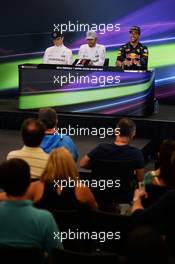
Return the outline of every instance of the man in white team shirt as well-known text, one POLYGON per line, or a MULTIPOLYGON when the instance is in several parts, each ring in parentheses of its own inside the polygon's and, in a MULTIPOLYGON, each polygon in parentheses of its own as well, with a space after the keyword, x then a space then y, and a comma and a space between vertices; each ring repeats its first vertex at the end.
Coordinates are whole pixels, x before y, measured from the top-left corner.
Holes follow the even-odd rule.
POLYGON ((97 44, 97 39, 96 32, 94 31, 88 31, 86 34, 86 36, 87 44, 81 45, 79 50, 78 57, 81 62, 81 64, 86 64, 87 60, 89 60, 91 61, 87 64, 90 66, 103 66, 105 61, 106 51, 105 46, 103 45, 97 44))
POLYGON ((44 64, 56 64, 71 65, 72 63, 72 51, 66 47, 64 46, 63 41, 64 43, 64 38, 62 34, 60 32, 56 31, 55 30, 52 34, 52 39, 54 46, 52 46, 46 49, 44 54, 43 61, 44 64))

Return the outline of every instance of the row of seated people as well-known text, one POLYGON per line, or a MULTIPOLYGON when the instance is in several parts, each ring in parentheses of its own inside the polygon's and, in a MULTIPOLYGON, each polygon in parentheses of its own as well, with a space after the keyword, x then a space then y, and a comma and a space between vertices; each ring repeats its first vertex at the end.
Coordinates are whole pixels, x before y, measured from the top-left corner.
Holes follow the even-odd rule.
MULTIPOLYGON (((80 179, 90 186, 90 189, 83 184, 74 188, 64 188, 61 196, 73 197, 74 193, 78 200, 90 200, 90 207, 97 207, 94 201, 96 197, 99 208, 106 210, 109 204, 120 202, 128 202, 132 201, 133 193, 139 181, 144 181, 150 185, 146 185, 146 191, 156 195, 150 195, 145 201, 144 206, 147 206, 168 189, 174 186, 174 170, 171 155, 174 149, 174 142, 170 140, 163 143, 160 149, 160 153, 159 158, 160 162, 160 166, 157 170, 146 173, 144 178, 144 160, 142 152, 137 148, 130 146, 130 142, 136 134, 136 127, 133 121, 123 117, 117 124, 117 128, 121 133, 116 135, 114 143, 110 144, 101 144, 84 156, 80 161, 80 166, 84 168, 92 169, 92 174, 86 174, 86 179, 80 173, 80 179), (98 182, 95 186, 94 179, 98 182), (103 197, 105 193, 105 200, 103 197)), ((79 181, 79 176, 75 162, 78 158, 78 152, 74 143, 69 136, 60 134, 57 129, 58 123, 56 110, 49 108, 39 110, 39 120, 33 119, 28 119, 24 121, 21 131, 24 144, 23 149, 12 151, 7 155, 7 159, 16 158, 23 158, 30 166, 32 180, 39 180, 31 186, 30 196, 33 201, 43 207, 49 207, 49 204, 56 206, 55 194, 61 194, 61 187, 59 185, 61 181, 70 180, 79 181), (57 149, 50 156, 48 155, 53 149, 57 149), (52 187, 53 181, 57 188, 52 187)), ((58 206, 61 210, 64 206, 58 206)), ((76 199, 70 199, 73 201, 76 199)))
MULTIPOLYGON (((79 207, 79 203, 83 204, 93 209, 97 208, 97 203, 95 198, 98 200, 100 209, 104 209, 100 205, 112 202, 114 198, 117 202, 132 202, 133 192, 136 186, 133 183, 135 181, 130 181, 126 178, 133 177, 134 180, 133 174, 125 174, 134 170, 130 168, 128 162, 120 163, 123 167, 120 167, 120 171, 116 172, 118 166, 119 170, 119 163, 113 162, 106 162, 101 163, 101 159, 99 162, 91 162, 94 166, 98 165, 99 167, 93 167, 93 173, 87 176, 85 180, 80 179, 76 164, 73 159, 69 151, 65 147, 61 147, 53 150, 50 154, 46 167, 38 181, 32 182, 28 191, 28 198, 41 208, 75 209, 79 207), (118 172, 122 175, 124 183, 120 187, 121 181, 117 183, 118 172), (105 178, 110 168, 110 175, 105 178), (131 193, 128 198, 129 189, 131 193), (128 199, 124 200, 126 196, 128 199), (111 184, 107 185, 106 182, 111 184)), ((160 173, 154 177, 153 172, 149 172, 145 174, 145 178, 148 182, 148 175, 150 175, 150 182, 146 186, 146 190, 149 195, 143 202, 145 207, 156 201, 157 199, 167 191, 173 189, 175 185, 174 173, 175 171, 174 165, 175 141, 167 140, 162 143, 159 156, 160 168, 155 171, 160 173)), ((0 197, 1 201, 5 197, 5 193, 1 193, 0 197)))
MULTIPOLYGON (((26 240, 20 237, 21 231, 21 227, 28 226, 25 238, 34 235, 32 242, 44 246, 45 250, 49 252, 49 247, 57 246, 62 247, 60 241, 53 241, 49 234, 59 232, 53 217, 47 212, 33 208, 29 200, 32 200, 37 207, 48 209, 55 208, 60 209, 80 209, 85 208, 96 209, 98 208, 103 209, 101 205, 106 198, 106 194, 99 198, 95 192, 93 195, 93 188, 89 188, 85 185, 78 184, 80 181, 73 153, 61 145, 55 149, 48 155, 38 146, 43 145, 49 145, 49 141, 53 142, 53 138, 55 135, 52 130, 45 136, 45 129, 42 123, 37 120, 29 119, 24 122, 22 129, 22 136, 25 145, 22 150, 10 152, 7 161, 0 165, 0 186, 5 192, 1 192, 1 200, 7 200, 1 204, 1 215, 5 215, 1 219, 1 232, 2 244, 10 240, 12 244, 17 242, 25 245, 26 240), (74 182, 74 187, 67 185, 70 179, 74 182), (36 180, 38 177, 38 181, 30 183, 31 177, 36 180), (16 239, 16 231, 20 236, 16 239), (38 217, 36 221, 34 214, 38 217), (42 228, 39 227, 43 221, 42 228), (66 187, 60 184, 67 184, 66 187), (13 215, 13 222, 10 220, 13 215), (33 232, 38 229, 38 232, 33 232)), ((121 134, 116 136, 115 144, 102 144, 85 156, 81 161, 81 166, 87 168, 93 167, 93 162, 96 158, 99 159, 116 162, 116 157, 119 156, 119 161, 132 161, 132 169, 137 172, 134 180, 138 181, 143 179, 143 156, 140 151, 135 148, 129 146, 129 141, 135 134, 135 125, 131 120, 125 119, 121 119, 118 124, 121 134)), ((174 191, 167 192, 151 207, 144 210, 142 197, 146 197, 146 193, 138 190, 134 192, 133 205, 131 209, 131 213, 135 211, 134 217, 138 222, 149 223, 158 225, 158 221, 162 227, 164 223, 166 227, 164 232, 169 235, 175 234, 172 231, 174 218, 172 209, 174 201, 174 191), (171 217, 171 221, 168 221, 167 217, 171 217)), ((157 176, 158 180, 154 181, 153 173, 151 173, 150 180, 169 189, 174 187, 173 179, 174 167, 174 142, 170 141, 165 141, 161 147, 159 156, 160 166, 157 176)), ((60 138, 59 142, 64 141, 59 134, 55 134, 60 138)), ((107 171, 104 172, 109 177, 109 166, 107 171)), ((144 179, 149 180, 146 174, 144 179)), ((122 167, 124 172, 126 164, 122 167)), ((133 191, 137 185, 134 185, 133 191)), ((111 193, 110 187, 108 192, 111 193)))
MULTIPOLYGON (((85 210, 79 212, 79 218, 74 218, 74 214, 69 210, 66 218, 63 212, 62 215, 58 209, 57 214, 53 210, 48 211, 34 207, 28 197, 28 191, 30 188, 30 169, 28 164, 24 161, 20 159, 11 159, 0 165, 0 186, 6 191, 6 200, 1 202, 0 207, 0 245, 3 246, 38 246, 48 253, 50 253, 52 249, 57 247, 62 249, 70 243, 63 243, 63 240, 71 240, 74 244, 76 239, 82 244, 86 245, 90 249, 95 239, 96 241, 94 249, 101 248, 106 251, 118 252, 122 255, 125 255, 126 244, 125 242, 130 231, 136 226, 148 224, 150 225, 161 234, 165 236, 172 255, 174 251, 174 228, 175 215, 173 209, 175 201, 175 191, 169 191, 150 207, 144 210, 141 202, 141 198, 145 193, 139 190, 135 190, 132 209, 132 215, 128 216, 123 216, 115 214, 111 214, 96 210, 89 211, 85 210), (87 239, 89 243, 83 243, 79 236, 83 231, 85 235, 90 234, 87 239), (74 238, 68 236, 72 231, 74 238), (64 228, 67 222, 67 229, 64 228)), ((87 250, 85 246, 83 251, 87 250)))
MULTIPOLYGON (((25 159, 29 164, 31 168, 31 178, 34 180, 40 178, 41 174, 45 167, 48 158, 48 154, 55 148, 64 147, 69 150, 73 157, 76 162, 78 159, 78 152, 76 147, 72 139, 67 135, 59 133, 59 127, 58 122, 57 115, 55 110, 51 108, 46 108, 44 109, 40 109, 38 116, 39 120, 33 119, 29 119, 24 121, 22 125, 21 131, 22 137, 24 143, 24 147, 18 150, 12 151, 7 155, 7 159, 19 157, 25 159)), ((129 160, 133 162, 133 166, 136 172, 136 176, 138 180, 143 180, 144 172, 144 160, 142 152, 138 149, 129 145, 130 142, 134 137, 136 133, 136 127, 135 123, 131 120, 126 118, 122 118, 117 124, 116 130, 114 128, 113 134, 115 137, 114 143, 110 144, 101 144, 94 149, 80 160, 80 166, 84 168, 89 168, 91 160, 101 159, 119 161, 127 161, 129 160)))
MULTIPOLYGON (((30 172, 29 165, 24 161, 20 159, 11 159, 0 165, 0 186, 6 191, 6 201, 1 203, 0 210, 1 217, 0 242, 1 245, 7 244, 14 245, 33 245, 41 246, 48 252, 52 247, 61 246, 60 240, 56 241, 53 237, 53 234, 58 234, 60 224, 59 219, 61 219, 61 213, 58 217, 58 228, 55 221, 49 212, 32 207, 32 204, 29 200, 29 191, 34 183, 30 183, 30 172)), ((170 191, 152 206, 144 211, 141 202, 141 197, 146 194, 142 191, 136 190, 134 195, 132 211, 134 213, 132 217, 122 218, 120 224, 116 214, 96 214, 91 218, 83 212, 89 227, 99 232, 110 230, 110 237, 113 230, 113 234, 119 230, 122 234, 122 238, 126 235, 121 232, 128 229, 125 228, 132 223, 137 224, 144 224, 148 223, 154 226, 160 230, 162 234, 167 235, 170 242, 174 236, 173 228, 174 222, 174 215, 173 208, 175 200, 174 197, 175 193, 174 191, 170 191), (127 224, 122 228, 123 224, 127 221, 127 224)), ((68 228, 72 227, 71 222, 75 224, 71 213, 68 218, 70 222, 68 228)), ((81 226, 75 225, 73 230, 76 230, 81 226)), ((69 200, 69 204, 73 201, 69 200)), ((170 245, 175 244, 171 242, 170 245)), ((119 251, 119 244, 117 249, 119 251)), ((51 213, 55 216, 54 212, 51 213)))
MULTIPOLYGON (((66 179, 78 179, 79 177, 75 164, 72 158, 76 161, 78 157, 78 153, 76 149, 75 145, 70 137, 66 135, 59 134, 56 129, 58 121, 55 109, 41 109, 39 112, 39 120, 33 119, 29 119, 25 120, 22 126, 21 132, 24 145, 21 149, 10 152, 7 156, 7 160, 14 158, 21 158, 29 164, 31 172, 31 181, 40 180, 40 182, 33 184, 31 192, 32 198, 35 202, 40 201, 43 195, 45 201, 50 201, 47 195, 51 195, 51 199, 54 200, 53 188, 48 185, 50 184, 40 184, 41 181, 50 182, 57 179, 60 181, 66 179), (49 157, 49 153, 54 149, 58 149, 58 152, 49 157), (63 151, 62 147, 66 148, 69 153, 63 151), (37 197, 34 193, 33 189, 37 190, 37 197), (58 171, 58 167, 60 168, 60 172, 58 171), (72 154, 71 158, 69 154, 72 154)), ((120 129, 120 135, 116 135, 115 143, 109 144, 101 144, 81 159, 80 164, 83 167, 88 168, 93 164, 93 160, 103 159, 105 160, 109 160, 113 159, 114 163, 118 161, 131 161, 132 170, 136 172, 136 177, 132 175, 123 179, 123 184, 124 182, 126 187, 131 185, 134 186, 135 180, 139 180, 143 179, 143 171, 144 164, 143 155, 140 150, 130 146, 129 142, 134 136, 136 132, 136 128, 134 122, 128 119, 121 119, 117 125, 117 129, 120 129)), ((81 196, 81 199, 87 199, 94 208, 94 198, 92 193, 88 187, 85 186, 75 187, 75 194, 81 196)), ((131 191, 130 199, 132 199, 133 186, 126 191, 131 191)), ((70 190, 66 193, 74 194, 74 190, 70 190)), ((105 174, 103 180, 101 175, 101 180, 106 181, 105 174)), ((124 174, 124 171, 121 166, 121 173, 124 174)), ((60 192, 59 188, 55 189, 56 192, 60 192)), ((95 187, 90 189, 95 191, 95 187)), ((52 204, 57 204, 55 203, 49 202, 52 204)))
POLYGON ((149 226, 141 226, 143 227, 138 227, 131 231, 130 235, 128 237, 125 250, 125 256, 122 256, 117 253, 97 252, 93 253, 83 252, 78 252, 70 250, 65 249, 53 248, 48 259, 44 258, 44 252, 40 248, 34 247, 12 247, 8 246, 0 247, 0 255, 1 261, 7 264, 11 264, 13 262, 21 264, 25 262, 27 264, 33 263, 36 264, 45 264, 68 263, 70 260, 78 264, 85 263, 94 262, 98 263, 102 261, 106 261, 110 263, 123 264, 133 264, 131 263, 140 264, 146 264, 150 262, 152 263, 167 264, 171 264, 175 263, 173 258, 169 254, 166 243, 157 231, 153 228, 149 226))
MULTIPOLYGON (((144 161, 141 151, 129 145, 130 141, 135 135, 136 131, 136 127, 133 121, 125 118, 120 120, 117 125, 120 130, 120 135, 116 136, 114 143, 110 144, 101 144, 82 158, 80 162, 81 167, 86 168, 93 168, 93 171, 97 170, 96 173, 88 178, 93 179, 94 175, 96 179, 100 181, 108 179, 107 177, 109 168, 111 176, 116 178, 115 169, 118 173, 117 176, 120 180, 120 187, 117 191, 117 193, 129 193, 128 197, 117 197, 116 199, 126 200, 128 202, 133 197, 133 191, 137 185, 137 182, 143 180, 144 170, 144 161), (128 177, 127 173, 131 173, 128 177)), ((7 159, 14 158, 22 158, 28 162, 30 166, 32 180, 36 180, 40 178, 45 168, 49 156, 48 154, 52 149, 64 147, 71 153, 76 162, 78 155, 75 145, 69 136, 57 133, 56 127, 58 122, 55 110, 50 108, 48 109, 41 109, 39 112, 39 120, 43 122, 46 128, 46 130, 38 120, 30 119, 25 121, 22 127, 22 136, 24 143, 24 147, 21 149, 16 151, 12 151, 8 154, 7 159)), ((157 188, 158 192, 163 192, 168 188, 174 185, 173 169, 170 160, 171 153, 174 148, 173 142, 167 140, 162 146, 162 150, 160 150, 160 154, 161 174, 160 169, 145 174, 145 182, 148 183, 152 182, 158 186, 162 186, 162 188, 157 188)), ((104 188, 103 194, 109 190, 111 198, 113 189, 114 188, 104 188)), ((147 188, 147 191, 154 187, 150 184, 147 188)), ((102 192, 99 192, 97 196, 101 196, 102 192)), ((67 178, 72 177, 70 172, 70 176, 66 175, 67 178)), ((150 196, 146 203, 152 198, 150 196)), ((78 171, 73 173, 78 175, 78 171)), ((58 164, 61 162, 57 159, 58 164)), ((69 160, 66 164, 70 164, 69 160)), ((95 188, 91 189, 95 192, 95 188)))

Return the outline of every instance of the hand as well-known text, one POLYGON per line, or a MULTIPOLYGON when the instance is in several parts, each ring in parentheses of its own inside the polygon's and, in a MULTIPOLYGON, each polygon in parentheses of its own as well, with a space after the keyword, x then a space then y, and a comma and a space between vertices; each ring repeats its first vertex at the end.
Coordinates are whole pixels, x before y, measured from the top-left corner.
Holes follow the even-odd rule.
POLYGON ((127 59, 124 59, 126 60, 122 63, 127 66, 131 66, 132 65, 132 61, 131 61, 127 59))
POLYGON ((139 200, 144 197, 145 198, 149 197, 148 196, 148 195, 145 191, 138 189, 136 189, 134 193, 134 196, 133 201, 135 201, 139 200))
POLYGON ((82 59, 80 63, 80 64, 85 65, 86 61, 86 59, 82 59))
POLYGON ((122 68, 123 68, 122 65, 123 67, 123 62, 118 60, 116 62, 116 66, 122 68))
POLYGON ((132 214, 135 210, 141 209, 142 210, 144 209, 142 205, 141 198, 143 197, 147 198, 148 197, 147 193, 141 190, 137 189, 136 189, 134 193, 133 204, 131 210, 132 214))
POLYGON ((135 59, 134 58, 132 63, 139 67, 141 66, 140 62, 137 60, 135 59))
POLYGON ((93 66, 93 61, 91 59, 88 64, 88 66, 93 66))

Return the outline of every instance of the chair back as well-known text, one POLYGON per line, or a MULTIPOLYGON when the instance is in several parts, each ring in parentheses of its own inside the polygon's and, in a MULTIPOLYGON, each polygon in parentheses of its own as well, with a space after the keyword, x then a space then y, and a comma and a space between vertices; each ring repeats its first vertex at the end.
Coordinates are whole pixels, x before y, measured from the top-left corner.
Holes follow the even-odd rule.
POLYGON ((91 179, 92 181, 96 180, 99 184, 98 183, 98 188, 91 188, 99 204, 100 208, 104 210, 105 206, 114 203, 128 203, 132 200, 134 191, 136 187, 137 182, 134 173, 133 161, 125 161, 103 160, 92 160, 92 174, 91 179), (105 184, 104 188, 100 187, 105 184))
POLYGON ((144 207, 145 208, 150 206, 158 200, 161 198, 159 197, 161 197, 167 193, 167 191, 173 190, 173 188, 167 186, 163 186, 151 184, 146 184, 146 192, 148 193, 148 197, 146 198, 142 198, 142 203, 144 207))
POLYGON ((109 58, 106 58, 103 66, 104 66, 108 67, 109 65, 109 58))
POLYGON ((125 255, 126 243, 128 235, 132 229, 133 228, 133 224, 132 217, 130 216, 118 215, 114 213, 105 212, 100 210, 94 210, 92 213, 93 226, 93 230, 97 231, 98 236, 98 240, 96 242, 96 248, 98 248, 102 251, 108 252, 117 253, 120 255, 125 255))
POLYGON ((62 234, 64 238, 62 242, 65 249, 67 249, 75 251, 83 251, 87 252, 91 251, 92 247, 92 241, 88 239, 82 239, 77 235, 81 232, 89 232, 90 229, 92 225, 92 221, 88 210, 77 211, 79 210, 49 210, 52 214, 54 217, 59 229, 62 234))
POLYGON ((44 256, 43 252, 40 248, 34 247, 26 247, 8 246, 1 246, 0 249, 0 263, 10 264, 14 263, 23 264, 43 264, 44 262, 44 256))
POLYGON ((68 250, 54 249, 52 252, 50 260, 50 264, 65 263, 69 263, 71 259, 72 264, 73 263, 79 264, 100 263, 103 261, 105 261, 109 263, 113 263, 118 264, 122 262, 120 262, 120 258, 117 254, 107 253, 82 253, 70 251, 68 250))

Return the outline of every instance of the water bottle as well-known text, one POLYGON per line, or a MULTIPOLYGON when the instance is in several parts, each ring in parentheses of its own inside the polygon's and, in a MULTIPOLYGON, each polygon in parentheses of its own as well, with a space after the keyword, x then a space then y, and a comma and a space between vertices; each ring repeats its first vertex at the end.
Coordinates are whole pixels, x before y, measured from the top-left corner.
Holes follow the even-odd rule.
POLYGON ((154 98, 154 112, 155 114, 159 113, 159 103, 157 99, 158 98, 154 98))

